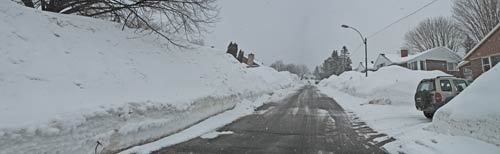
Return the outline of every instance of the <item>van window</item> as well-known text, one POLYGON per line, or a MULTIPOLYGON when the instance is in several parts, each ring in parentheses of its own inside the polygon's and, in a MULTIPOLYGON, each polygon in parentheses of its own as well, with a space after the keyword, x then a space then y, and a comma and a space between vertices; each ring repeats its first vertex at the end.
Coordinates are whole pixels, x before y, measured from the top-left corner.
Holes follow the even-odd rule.
POLYGON ((425 82, 421 82, 418 87, 417 90, 421 92, 422 91, 433 91, 435 90, 434 86, 434 82, 432 81, 423 81, 425 82))
POLYGON ((458 90, 458 87, 462 87, 462 89, 465 89, 468 85, 468 83, 464 80, 453 80, 454 84, 458 90))
POLYGON ((440 80, 440 86, 442 91, 452 91, 452 89, 451 82, 448 80, 440 80))

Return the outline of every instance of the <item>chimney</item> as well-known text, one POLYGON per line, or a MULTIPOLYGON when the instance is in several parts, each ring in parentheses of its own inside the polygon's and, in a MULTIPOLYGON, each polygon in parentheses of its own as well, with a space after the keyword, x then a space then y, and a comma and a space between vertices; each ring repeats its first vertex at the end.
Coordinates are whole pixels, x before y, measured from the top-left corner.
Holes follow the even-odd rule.
POLYGON ((403 49, 400 51, 401 57, 408 57, 408 50, 404 49, 403 49))
POLYGON ((251 66, 254 65, 254 55, 255 54, 252 53, 248 54, 248 56, 247 65, 251 66))

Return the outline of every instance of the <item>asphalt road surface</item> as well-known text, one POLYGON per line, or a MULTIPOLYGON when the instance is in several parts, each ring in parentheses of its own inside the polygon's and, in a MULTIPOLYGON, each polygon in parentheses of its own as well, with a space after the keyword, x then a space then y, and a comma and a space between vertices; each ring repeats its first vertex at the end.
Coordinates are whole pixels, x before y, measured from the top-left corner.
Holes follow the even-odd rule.
POLYGON ((359 153, 388 153, 380 147, 384 144, 394 139, 390 138, 377 142, 373 141, 376 138, 383 137, 388 138, 385 134, 378 134, 362 122, 356 122, 356 118, 345 112, 334 100, 322 94, 313 86, 306 86, 296 93, 279 102, 271 103, 265 105, 261 107, 252 115, 244 117, 218 130, 219 131, 231 131, 235 133, 227 135, 221 135, 216 138, 210 139, 196 138, 189 141, 161 149, 152 153, 165 154, 278 154, 327 154, 332 153, 336 154, 359 153))

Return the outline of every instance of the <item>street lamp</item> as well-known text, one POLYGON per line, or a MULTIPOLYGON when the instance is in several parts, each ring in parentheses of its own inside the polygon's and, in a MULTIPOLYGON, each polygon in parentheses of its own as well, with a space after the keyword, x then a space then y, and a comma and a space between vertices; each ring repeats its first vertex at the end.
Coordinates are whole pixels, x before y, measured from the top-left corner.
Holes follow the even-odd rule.
POLYGON ((365 76, 368 77, 368 73, 367 60, 367 39, 365 36, 364 38, 360 31, 355 28, 351 27, 347 25, 341 25, 342 28, 348 28, 352 29, 357 32, 360 36, 364 44, 365 48, 365 76))

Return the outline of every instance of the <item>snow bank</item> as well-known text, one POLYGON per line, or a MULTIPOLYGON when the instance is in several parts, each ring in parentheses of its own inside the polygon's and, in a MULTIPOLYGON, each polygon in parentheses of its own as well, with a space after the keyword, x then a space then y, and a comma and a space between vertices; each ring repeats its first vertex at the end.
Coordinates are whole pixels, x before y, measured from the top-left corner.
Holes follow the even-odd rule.
POLYGON ((276 83, 279 85, 285 85, 289 86, 290 83, 296 83, 300 81, 299 77, 297 75, 293 74, 290 73, 286 71, 278 72, 274 69, 269 67, 258 67, 254 68, 250 68, 249 71, 252 73, 259 74, 259 77, 257 78, 261 78, 268 83, 276 83))
POLYGON ((478 78, 467 88, 446 105, 438 110, 435 115, 432 124, 428 129, 449 134, 456 135, 467 136, 485 141, 500 146, 500 81, 500 66, 496 66, 478 78))
POLYGON ((293 81, 290 76, 276 75, 274 80, 269 80, 268 73, 281 74, 275 71, 268 70, 261 72, 262 67, 255 70, 248 69, 222 50, 218 50, 201 47, 194 49, 177 49, 166 45, 161 38, 147 34, 139 34, 129 29, 121 30, 121 25, 91 18, 56 14, 26 8, 9 1, 0 1, 0 63, 0 154, 7 153, 93 153, 98 141, 102 144, 99 151, 112 152, 132 146, 145 143, 172 134, 208 117, 232 108, 244 100, 253 101, 263 94, 271 93, 277 89, 289 87, 293 81))
MULTIPOLYGON (((413 95, 417 85, 421 78, 429 78, 438 75, 444 75, 444 73, 438 72, 431 72, 413 71, 398 67, 392 66, 393 67, 383 68, 376 72, 371 72, 368 79, 364 78, 364 74, 352 72, 347 72, 339 76, 334 76, 321 82, 319 88, 322 92, 333 98, 347 111, 353 115, 353 121, 364 122, 379 133, 384 133, 396 140, 382 146, 391 153, 419 154, 422 153, 430 154, 434 153, 439 154, 443 153, 462 154, 476 153, 487 154, 496 154, 500 153, 500 147, 480 140, 464 136, 458 136, 461 132, 468 133, 460 128, 476 127, 487 128, 491 131, 499 130, 498 121, 491 120, 485 123, 485 117, 487 111, 498 115, 499 109, 490 104, 492 108, 486 109, 481 109, 486 107, 461 107, 459 111, 454 112, 454 114, 486 111, 478 116, 482 117, 465 121, 445 120, 439 120, 435 118, 440 115, 435 115, 434 120, 447 125, 439 124, 442 133, 433 131, 429 131, 429 126, 435 127, 436 123, 424 117, 421 111, 416 110, 413 101, 413 95), (387 105, 369 104, 375 99, 381 98, 391 100, 393 104, 398 103, 398 105, 387 105), (449 135, 448 129, 458 135, 457 136, 449 135), (474 109, 471 111, 462 111, 470 108, 474 109), (449 121, 456 122, 449 126, 449 121)), ((498 97, 486 96, 477 96, 484 98, 492 98, 491 101, 495 100, 499 100, 498 97)), ((488 95, 492 95, 499 89, 491 89, 488 95)), ((498 133, 484 132, 487 134, 498 137, 498 133)), ((386 139, 384 137, 375 137, 374 141, 386 139)), ((491 87, 485 87, 488 89, 499 84, 493 84, 490 80, 491 87)), ((473 102, 477 102, 483 99, 478 99, 473 102)), ((478 79, 474 84, 480 83, 478 79)), ((468 105, 479 105, 476 103, 468 105)), ((442 112, 441 108, 438 112, 442 112)))
POLYGON ((232 132, 216 132, 217 129, 222 127, 233 122, 233 121, 245 116, 255 113, 255 110, 262 105, 266 103, 272 102, 276 102, 297 91, 301 87, 296 85, 296 87, 287 89, 277 90, 273 94, 269 95, 263 95, 259 97, 259 98, 252 102, 246 100, 241 103, 237 104, 234 108, 230 110, 209 118, 195 125, 180 132, 151 143, 134 147, 121 152, 118 154, 148 154, 152 152, 160 149, 164 147, 171 146, 180 143, 184 142, 197 137, 206 138, 215 138, 220 135, 224 135, 232 134, 232 132))
POLYGON ((413 97, 419 82, 423 79, 432 77, 448 75, 440 71, 419 71, 411 70, 398 66, 387 66, 389 67, 384 67, 375 72, 369 72, 368 78, 366 78, 364 73, 352 71, 342 73, 340 76, 333 76, 320 82, 319 86, 334 88, 352 95, 355 96, 370 99, 371 103, 380 104, 414 104, 413 97))
MULTIPOLYGON (((324 87, 320 87, 321 92, 326 94, 333 98, 347 111, 352 115, 355 122, 359 121, 364 122, 379 133, 387 134, 389 136, 383 137, 375 137, 374 141, 377 142, 393 136, 396 140, 382 146, 390 153, 421 154, 442 154, 446 153, 453 154, 468 154, 472 153, 491 154, 496 154, 500 153, 500 147, 472 138, 461 136, 453 136, 424 129, 431 125, 431 121, 423 116, 421 112, 415 109, 414 105, 384 105, 366 104, 369 100, 350 95, 332 88, 324 87)), ((371 135, 378 135, 376 133, 371 135)))

